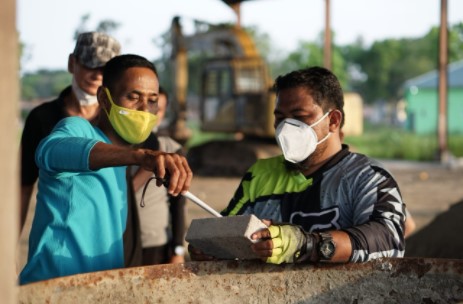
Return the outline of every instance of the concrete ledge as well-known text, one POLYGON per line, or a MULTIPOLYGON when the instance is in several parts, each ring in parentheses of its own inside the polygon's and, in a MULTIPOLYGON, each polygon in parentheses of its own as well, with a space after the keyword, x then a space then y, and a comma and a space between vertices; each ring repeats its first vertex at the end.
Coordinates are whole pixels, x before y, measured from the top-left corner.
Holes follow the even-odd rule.
POLYGON ((162 265, 97 272, 66 277, 20 286, 19 303, 64 303, 69 304, 96 303, 100 304, 113 303, 313 303, 455 303, 463 301, 463 260, 406 258, 402 259, 381 259, 362 264, 272 265, 257 261, 190 262, 183 264, 162 265))

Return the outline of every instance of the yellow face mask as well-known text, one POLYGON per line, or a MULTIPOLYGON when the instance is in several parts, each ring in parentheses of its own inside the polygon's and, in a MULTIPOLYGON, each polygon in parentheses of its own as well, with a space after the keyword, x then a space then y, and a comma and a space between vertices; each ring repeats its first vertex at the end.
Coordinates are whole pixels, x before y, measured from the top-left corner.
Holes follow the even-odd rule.
POLYGON ((157 116, 149 112, 133 110, 116 105, 113 101, 109 91, 106 87, 104 88, 111 105, 109 115, 106 109, 105 110, 111 124, 119 136, 123 138, 127 142, 133 144, 137 144, 141 143, 147 139, 154 126, 156 125, 157 120, 157 116))

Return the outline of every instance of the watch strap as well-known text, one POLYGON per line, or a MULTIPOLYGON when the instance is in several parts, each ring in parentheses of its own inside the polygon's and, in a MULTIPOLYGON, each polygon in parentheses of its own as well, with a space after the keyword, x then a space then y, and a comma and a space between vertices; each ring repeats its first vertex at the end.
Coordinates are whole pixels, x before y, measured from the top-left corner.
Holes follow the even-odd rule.
POLYGON ((316 245, 317 241, 315 235, 311 233, 305 233, 306 240, 301 249, 299 257, 297 258, 295 262, 297 263, 308 262, 314 262, 313 256, 316 251, 316 245))

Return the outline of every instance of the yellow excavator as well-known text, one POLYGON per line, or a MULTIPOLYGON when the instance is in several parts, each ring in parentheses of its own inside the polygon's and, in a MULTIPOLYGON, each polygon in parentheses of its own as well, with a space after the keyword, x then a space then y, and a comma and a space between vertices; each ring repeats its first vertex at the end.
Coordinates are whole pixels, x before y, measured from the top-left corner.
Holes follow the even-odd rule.
POLYGON ((192 52, 202 57, 200 72, 199 106, 200 130, 206 132, 220 132, 234 134, 236 140, 215 140, 188 150, 188 158, 195 173, 213 175, 242 175, 249 166, 258 158, 275 154, 277 150, 274 141, 273 114, 275 95, 271 90, 272 81, 266 66, 249 34, 239 26, 226 24, 214 25, 195 20, 195 32, 189 36, 184 35, 180 17, 174 17, 171 26, 171 59, 173 75, 173 93, 171 98, 176 110, 171 126, 171 135, 180 142, 185 142, 191 134, 186 125, 187 115, 187 96, 189 56, 192 52))

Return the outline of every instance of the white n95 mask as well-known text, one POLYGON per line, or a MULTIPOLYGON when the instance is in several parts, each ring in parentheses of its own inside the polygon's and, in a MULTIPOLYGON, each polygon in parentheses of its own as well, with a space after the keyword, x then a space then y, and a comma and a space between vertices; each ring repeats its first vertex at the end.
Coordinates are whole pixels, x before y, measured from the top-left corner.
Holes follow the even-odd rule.
POLYGON ((75 95, 81 106, 88 106, 96 104, 98 102, 97 97, 96 95, 91 95, 82 90, 78 85, 74 77, 72 79, 72 89, 75 95))
POLYGON ((317 135, 312 127, 314 126, 324 119, 331 111, 328 111, 316 122, 311 125, 310 126, 298 120, 290 118, 287 118, 280 122, 277 127, 275 136, 278 144, 281 149, 286 160, 292 163, 300 163, 309 157, 315 150, 317 145, 323 142, 329 137, 331 133, 328 133, 322 140, 318 141, 317 135))

